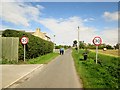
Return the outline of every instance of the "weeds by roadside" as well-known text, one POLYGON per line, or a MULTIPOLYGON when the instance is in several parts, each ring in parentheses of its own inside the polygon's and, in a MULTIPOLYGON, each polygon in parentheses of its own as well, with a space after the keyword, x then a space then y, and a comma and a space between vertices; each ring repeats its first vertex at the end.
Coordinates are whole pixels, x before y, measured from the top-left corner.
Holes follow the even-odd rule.
POLYGON ((97 64, 95 62, 95 52, 89 52, 88 57, 88 58, 85 62, 83 59, 82 53, 86 52, 84 50, 80 50, 79 53, 79 55, 77 51, 73 50, 72 55, 74 59, 76 68, 79 76, 83 81, 84 88, 116 88, 120 87, 117 85, 120 85, 120 80, 119 82, 118 78, 120 75, 119 67, 120 65, 118 62, 119 59, 120 61, 120 58, 116 57, 108 56, 101 54, 97 55, 99 56, 98 59, 101 62, 97 64))

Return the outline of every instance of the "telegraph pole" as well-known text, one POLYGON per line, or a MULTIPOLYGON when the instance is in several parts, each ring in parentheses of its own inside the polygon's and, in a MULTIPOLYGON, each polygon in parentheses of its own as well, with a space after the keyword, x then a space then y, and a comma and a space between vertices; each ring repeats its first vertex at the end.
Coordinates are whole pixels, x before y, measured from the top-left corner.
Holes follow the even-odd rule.
POLYGON ((54 37, 54 47, 53 51, 55 52, 55 34, 54 37))
POLYGON ((79 52, 79 25, 78 27, 78 54, 79 52))

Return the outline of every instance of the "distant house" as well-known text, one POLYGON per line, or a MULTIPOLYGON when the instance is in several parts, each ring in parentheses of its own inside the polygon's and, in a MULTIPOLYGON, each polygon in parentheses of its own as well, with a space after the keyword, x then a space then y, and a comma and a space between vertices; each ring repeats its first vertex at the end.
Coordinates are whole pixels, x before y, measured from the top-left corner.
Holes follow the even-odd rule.
POLYGON ((45 35, 46 39, 44 40, 51 41, 51 38, 49 36, 45 35))
POLYGON ((37 28, 35 32, 27 32, 30 33, 33 35, 43 39, 49 41, 51 41, 51 38, 50 37, 46 35, 46 33, 41 32, 40 28, 37 28))

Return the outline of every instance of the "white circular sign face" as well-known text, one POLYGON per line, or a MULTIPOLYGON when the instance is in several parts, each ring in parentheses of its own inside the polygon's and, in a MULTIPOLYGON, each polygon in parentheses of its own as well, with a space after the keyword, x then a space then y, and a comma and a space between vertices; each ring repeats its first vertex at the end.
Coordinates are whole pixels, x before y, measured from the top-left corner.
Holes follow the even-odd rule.
POLYGON ((102 43, 102 39, 101 38, 97 36, 97 38, 96 36, 93 40, 93 43, 97 46, 98 46, 102 43))
POLYGON ((28 42, 28 38, 24 36, 23 36, 20 41, 21 41, 22 44, 27 44, 28 42))

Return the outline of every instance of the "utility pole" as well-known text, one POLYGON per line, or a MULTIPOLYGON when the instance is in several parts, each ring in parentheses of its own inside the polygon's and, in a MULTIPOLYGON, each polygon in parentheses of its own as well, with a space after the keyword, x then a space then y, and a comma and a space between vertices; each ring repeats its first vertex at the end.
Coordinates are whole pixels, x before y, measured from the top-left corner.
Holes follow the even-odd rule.
POLYGON ((54 36, 54 40, 53 44, 54 42, 54 47, 53 51, 55 52, 55 34, 54 36))
POLYGON ((78 54, 79 52, 79 25, 78 27, 78 54))

